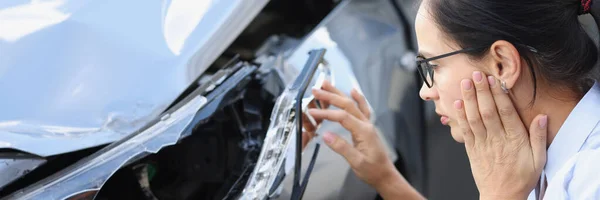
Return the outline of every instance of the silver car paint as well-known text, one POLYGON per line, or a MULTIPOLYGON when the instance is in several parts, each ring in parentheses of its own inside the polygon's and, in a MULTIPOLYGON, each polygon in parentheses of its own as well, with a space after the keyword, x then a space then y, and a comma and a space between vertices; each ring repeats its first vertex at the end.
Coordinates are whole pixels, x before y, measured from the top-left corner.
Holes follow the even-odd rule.
POLYGON ((185 0, 105 0, 101 1, 83 0, 60 0, 40 1, 4 0, 0 4, 0 67, 0 149, 15 149, 45 157, 110 143, 134 132, 158 116, 217 58, 266 4, 268 0, 207 0, 203 1, 185 0))
POLYGON ((22 176, 27 174, 39 166, 45 163, 46 161, 45 159, 37 158, 14 158, 8 159, 4 158, 0 158, 0 190, 7 184, 17 179, 22 176))

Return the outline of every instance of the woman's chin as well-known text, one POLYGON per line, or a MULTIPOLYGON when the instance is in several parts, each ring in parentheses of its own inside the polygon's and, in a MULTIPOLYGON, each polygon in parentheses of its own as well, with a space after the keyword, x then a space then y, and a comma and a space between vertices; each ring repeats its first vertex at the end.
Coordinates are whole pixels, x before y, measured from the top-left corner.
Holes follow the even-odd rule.
POLYGON ((454 127, 453 125, 455 124, 451 123, 449 124, 450 128, 451 135, 455 141, 460 143, 464 143, 463 133, 459 127, 454 127))

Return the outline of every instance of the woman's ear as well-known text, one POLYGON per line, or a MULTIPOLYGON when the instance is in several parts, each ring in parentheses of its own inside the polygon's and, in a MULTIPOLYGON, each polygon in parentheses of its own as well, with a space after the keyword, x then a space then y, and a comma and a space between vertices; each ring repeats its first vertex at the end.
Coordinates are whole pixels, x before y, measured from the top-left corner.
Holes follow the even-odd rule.
POLYGON ((490 55, 491 75, 495 76, 498 79, 505 82, 508 89, 511 89, 515 84, 520 76, 522 68, 521 57, 515 46, 508 42, 503 40, 500 40, 495 42, 491 45, 489 53, 490 55))

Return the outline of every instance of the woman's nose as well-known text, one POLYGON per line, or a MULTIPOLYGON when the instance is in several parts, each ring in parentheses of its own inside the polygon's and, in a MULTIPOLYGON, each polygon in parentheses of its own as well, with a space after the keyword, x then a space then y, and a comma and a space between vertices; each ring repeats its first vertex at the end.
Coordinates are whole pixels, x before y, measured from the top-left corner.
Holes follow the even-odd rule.
POLYGON ((430 101, 436 99, 438 95, 434 88, 430 88, 425 85, 427 84, 423 84, 420 90, 419 94, 422 99, 426 101, 430 101))

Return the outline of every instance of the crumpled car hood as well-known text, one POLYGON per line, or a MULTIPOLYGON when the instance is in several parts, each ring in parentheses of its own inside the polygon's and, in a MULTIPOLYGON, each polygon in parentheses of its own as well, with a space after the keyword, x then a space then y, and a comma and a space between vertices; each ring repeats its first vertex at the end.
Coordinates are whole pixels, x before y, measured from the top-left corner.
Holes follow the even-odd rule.
POLYGON ((247 1, 233 0, 130 0, 126 1, 116 0, 93 1, 89 0, 59 0, 41 1, 7 0, 0 2, 0 135, 0 148, 16 149, 41 156, 50 156, 105 144, 115 141, 139 129, 166 109, 216 58, 264 5, 250 5, 247 1), (244 16, 244 21, 227 22, 234 14, 244 16))

